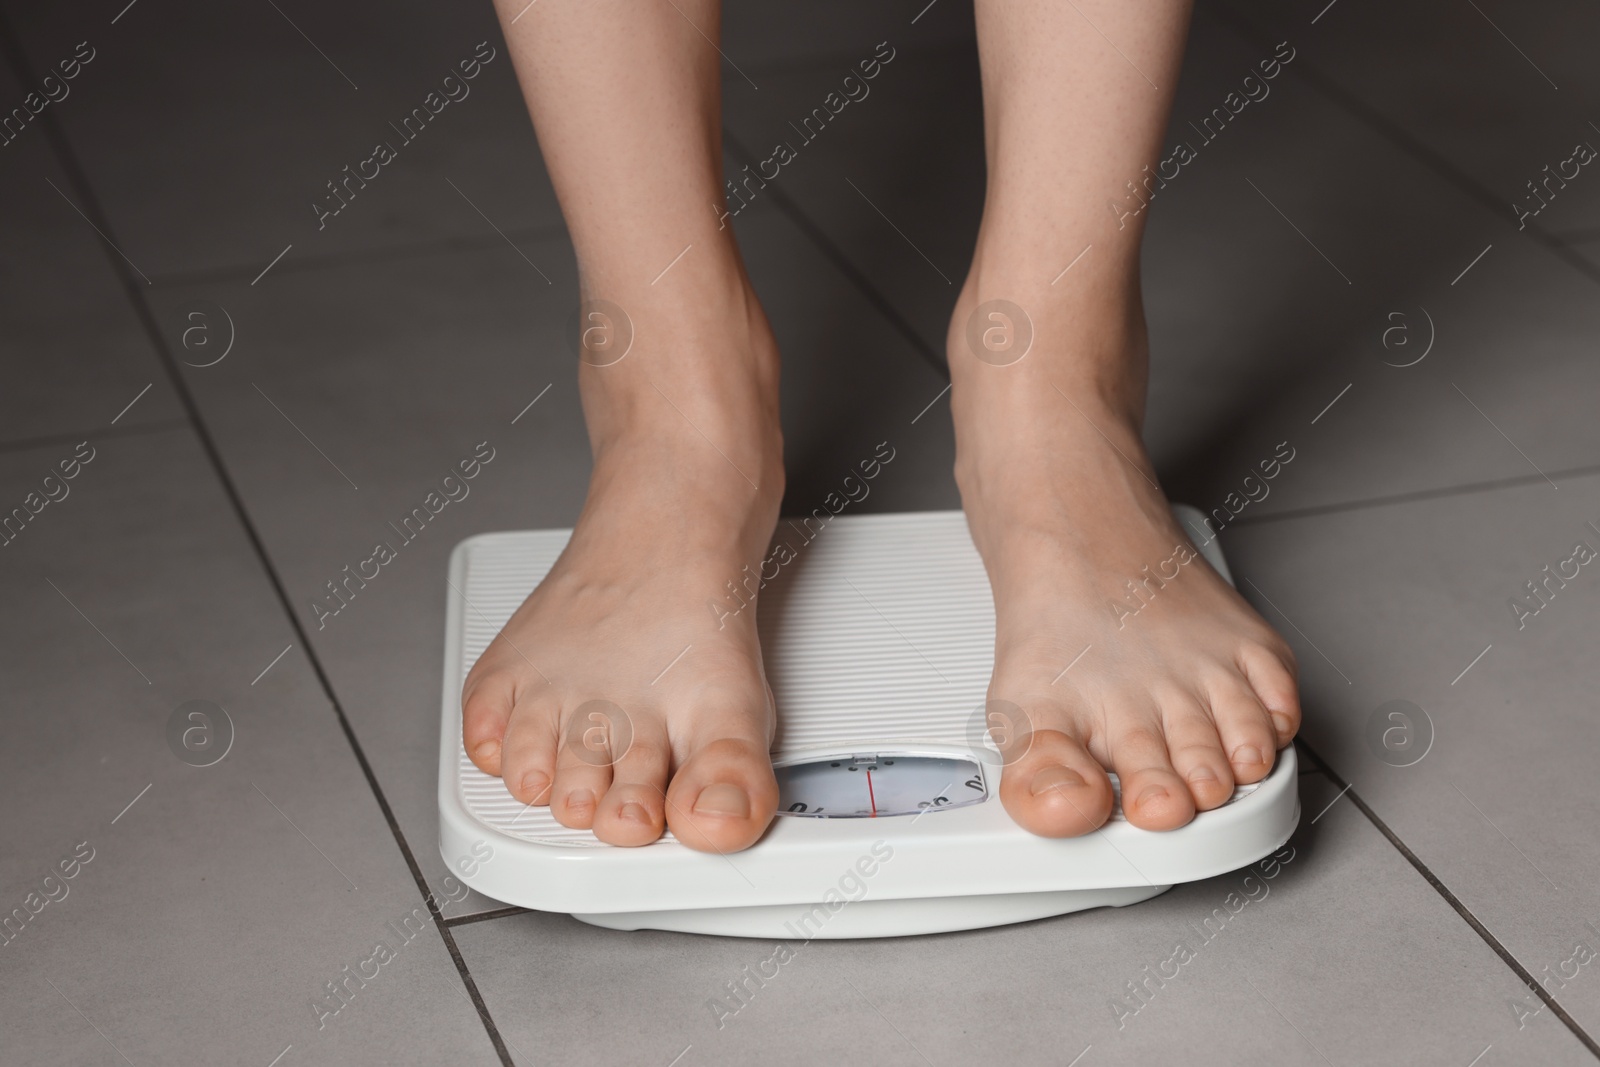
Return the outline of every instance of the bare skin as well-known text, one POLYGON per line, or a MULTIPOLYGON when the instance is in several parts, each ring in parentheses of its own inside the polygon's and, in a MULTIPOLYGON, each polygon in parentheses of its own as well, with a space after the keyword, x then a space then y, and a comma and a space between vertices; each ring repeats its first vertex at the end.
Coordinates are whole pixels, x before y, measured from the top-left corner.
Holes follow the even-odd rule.
POLYGON ((1106 770, 1117 772, 1129 822, 1151 830, 1172 829, 1227 801, 1236 784, 1260 781, 1300 724, 1293 655, 1280 637, 1205 562, 1166 563, 1192 544, 1173 519, 1141 441, 1148 344, 1139 287, 1139 241, 1146 212, 1124 219, 1105 206, 1155 158, 1178 71, 1190 8, 1180 0, 1130 6, 1102 0, 1065 5, 1048 0, 979 0, 977 10, 990 180, 978 246, 951 324, 948 344, 958 453, 956 474, 972 534, 991 578, 997 613, 996 663, 988 696, 1021 711, 1005 713, 1008 741, 1000 798, 1019 825, 1047 837, 1080 835, 1103 824, 1114 802, 1106 770), (984 305, 997 299, 1020 307, 1034 334, 1026 355, 972 346, 967 325, 976 313, 984 324, 1017 325, 991 318, 984 305), (1146 569, 1178 576, 1146 588, 1143 606, 1129 613, 1126 582, 1144 579, 1146 569))
MULTIPOLYGON (((778 797, 768 755, 775 715, 750 610, 721 620, 707 606, 746 565, 758 566, 776 521, 783 480, 777 413, 777 349, 731 238, 710 207, 721 200, 718 83, 716 0, 498 2, 505 33, 577 251, 584 297, 624 308, 635 338, 625 358, 598 351, 579 370, 596 466, 569 548, 472 670, 463 691, 464 740, 472 760, 521 799, 614 845, 646 845, 668 828, 691 848, 732 852, 755 843, 771 820, 778 797)), ((1127 587, 1191 544, 1174 522, 1140 440, 1147 353, 1137 253, 1144 213, 1120 223, 1103 205, 1155 158, 1187 27, 1187 2, 1159 0, 1133 8, 1107 0, 978 0, 990 183, 975 259, 952 318, 949 345, 962 503, 995 592, 998 644, 989 697, 1019 709, 1008 731, 1000 800, 1020 826, 1050 837, 1087 833, 1106 821, 1113 801, 1106 769, 1119 774, 1128 819, 1145 829, 1174 829, 1265 774, 1299 725, 1293 657, 1283 640, 1202 560, 1187 561, 1136 614, 1117 611, 1127 587), (1015 363, 973 350, 966 324, 997 298, 1024 309, 1035 338, 1015 363), (1093 247, 1066 275, 1060 270, 1085 244, 1093 247)))
POLYGON ((768 753, 776 719, 750 610, 720 621, 708 605, 766 553, 783 491, 776 346, 731 236, 711 208, 721 200, 719 58, 689 21, 716 35, 715 2, 640 3, 612 0, 526 5, 526 0, 503 0, 501 21, 576 249, 583 297, 622 309, 634 337, 622 358, 609 346, 630 328, 611 310, 583 322, 595 330, 595 346, 579 366, 580 390, 596 463, 587 498, 566 552, 469 673, 463 692, 464 742, 473 761, 527 804, 548 805, 557 820, 617 845, 643 845, 658 838, 666 825, 689 847, 727 852, 752 845, 772 818, 778 795, 768 753), (624 710, 626 725, 593 716, 597 699, 624 710))

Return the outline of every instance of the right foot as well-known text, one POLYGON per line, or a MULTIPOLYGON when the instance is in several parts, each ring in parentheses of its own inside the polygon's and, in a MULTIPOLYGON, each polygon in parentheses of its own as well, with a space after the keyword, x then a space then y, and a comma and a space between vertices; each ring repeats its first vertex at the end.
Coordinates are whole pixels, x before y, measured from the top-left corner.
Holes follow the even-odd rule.
POLYGON ((632 310, 652 334, 617 364, 580 367, 580 384, 596 460, 587 498, 566 550, 472 668, 463 688, 463 739, 470 758, 524 803, 546 807, 567 827, 590 829, 605 843, 628 846, 649 844, 667 827, 688 847, 726 852, 750 846, 761 836, 777 808, 777 789, 768 754, 776 716, 757 641, 754 605, 730 615, 727 588, 748 566, 757 571, 776 521, 783 480, 777 410, 777 355, 766 321, 747 286, 719 314, 708 313, 709 299, 669 312, 632 310))

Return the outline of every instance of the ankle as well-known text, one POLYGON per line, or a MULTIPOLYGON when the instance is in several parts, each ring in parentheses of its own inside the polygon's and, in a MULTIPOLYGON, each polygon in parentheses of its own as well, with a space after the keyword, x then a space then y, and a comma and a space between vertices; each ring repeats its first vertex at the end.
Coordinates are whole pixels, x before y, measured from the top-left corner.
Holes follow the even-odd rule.
POLYGON ((1014 498, 1038 472, 1028 455, 1051 454, 1069 459, 1074 468, 1099 465, 1107 456, 1125 465, 1117 452, 1145 465, 1141 436, 1149 348, 1135 258, 1095 246, 1072 263, 1075 252, 1047 265, 1037 247, 982 238, 952 317, 947 338, 957 450, 956 479, 965 499, 1014 498))
POLYGON ((1057 415, 1069 400, 1097 421, 1111 421, 1138 429, 1142 424, 1148 360, 1148 336, 1138 282, 1085 274, 1084 285, 1069 285, 1070 273, 1055 286, 1025 266, 1007 265, 992 269, 976 259, 954 309, 946 339, 956 421, 996 416, 996 406, 1022 414, 1032 409, 1057 415))
MULTIPOLYGON (((580 357, 579 378, 591 440, 597 451, 608 440, 640 436, 670 439, 675 430, 688 431, 702 447, 709 440, 724 450, 756 455, 762 464, 782 454, 778 417, 779 358, 776 342, 761 305, 741 267, 707 269, 703 263, 674 279, 671 273, 657 284, 601 287, 585 272, 580 305, 568 334, 580 357)), ((689 267, 688 256, 672 272, 689 267)))
MULTIPOLYGON (((578 266, 580 302, 583 306, 600 305, 622 310, 637 333, 641 325, 654 323, 657 337, 698 329, 735 330, 761 319, 759 305, 736 247, 726 240, 694 241, 675 251, 646 255, 631 248, 621 257, 611 254, 589 258, 579 255, 578 266)), ((587 362, 604 363, 596 360, 586 357, 587 362)))

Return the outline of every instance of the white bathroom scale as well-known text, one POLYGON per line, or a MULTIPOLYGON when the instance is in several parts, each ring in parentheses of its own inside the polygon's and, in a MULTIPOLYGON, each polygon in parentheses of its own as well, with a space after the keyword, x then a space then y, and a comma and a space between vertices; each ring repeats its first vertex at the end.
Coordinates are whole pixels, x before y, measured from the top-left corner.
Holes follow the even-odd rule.
MULTIPOLYGON (((1079 838, 1036 837, 1014 824, 999 802, 1001 759, 988 734, 984 703, 993 659, 994 616, 987 576, 959 511, 841 517, 779 524, 795 555, 761 591, 757 608, 765 662, 780 718, 772 755, 780 786, 779 813, 761 840, 748 850, 724 855, 691 850, 668 835, 647 847, 616 847, 558 823, 546 808, 526 806, 468 760, 461 738, 460 687, 470 667, 556 559, 569 537, 568 530, 491 533, 466 539, 452 553, 444 671, 439 792, 441 854, 453 873, 473 889, 508 904, 570 915, 597 926, 781 939, 885 937, 987 927, 1149 899, 1177 883, 1211 877, 1258 861, 1288 840, 1300 817, 1294 746, 1280 752, 1270 776, 1176 831, 1146 832, 1125 821, 1118 803, 1104 828, 1079 838)), ((1230 574, 1213 538, 1200 552, 1225 578, 1230 574)), ((1180 507, 1177 517, 1202 530, 1197 511, 1180 507)))

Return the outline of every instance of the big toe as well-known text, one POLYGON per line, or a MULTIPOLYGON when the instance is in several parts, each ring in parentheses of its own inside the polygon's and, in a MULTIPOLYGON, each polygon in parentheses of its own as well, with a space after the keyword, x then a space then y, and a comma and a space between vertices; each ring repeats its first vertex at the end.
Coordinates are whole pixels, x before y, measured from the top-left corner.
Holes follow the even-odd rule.
POLYGON ((1001 778, 1000 795, 1003 806, 1017 824, 1034 834, 1050 837, 1073 837, 1091 832, 1105 823, 1111 811, 1114 796, 1105 772, 1082 744, 1063 732, 1048 729, 1035 732, 1025 748, 1026 754, 1004 769, 1001 778))
POLYGON ((684 762, 673 778, 666 797, 666 820, 676 838, 688 846, 703 851, 730 852, 747 848, 761 836, 776 812, 778 789, 766 748, 750 741, 724 738, 705 745, 684 762))

